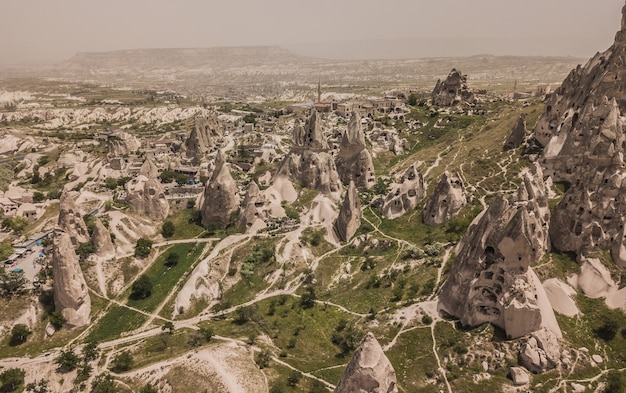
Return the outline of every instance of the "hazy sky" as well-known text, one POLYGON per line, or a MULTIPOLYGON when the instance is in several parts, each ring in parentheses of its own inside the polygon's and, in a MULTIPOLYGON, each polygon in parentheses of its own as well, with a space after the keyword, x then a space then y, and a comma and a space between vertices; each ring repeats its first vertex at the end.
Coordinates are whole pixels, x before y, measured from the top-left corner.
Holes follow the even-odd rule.
POLYGON ((286 0, 0 0, 0 9, 3 15, 0 25, 0 63, 67 59, 77 52, 140 48, 263 45, 278 45, 295 49, 304 54, 340 58, 418 57, 483 54, 536 55, 567 55, 587 57, 611 44, 615 33, 620 27, 622 0, 286 0))

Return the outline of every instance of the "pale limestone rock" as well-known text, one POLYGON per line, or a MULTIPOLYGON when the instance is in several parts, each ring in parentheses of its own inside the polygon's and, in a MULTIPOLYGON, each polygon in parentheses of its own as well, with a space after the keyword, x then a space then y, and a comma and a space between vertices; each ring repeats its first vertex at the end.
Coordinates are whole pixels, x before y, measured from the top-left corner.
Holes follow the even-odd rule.
POLYGON ((540 169, 536 167, 536 173, 524 172, 524 181, 517 193, 508 200, 500 196, 473 221, 458 247, 457 255, 449 276, 439 295, 439 308, 446 313, 459 318, 464 326, 475 326, 489 322, 504 329, 508 337, 517 338, 545 327, 551 330, 557 337, 561 337, 561 332, 544 289, 533 270, 529 267, 531 263, 539 260, 549 248, 547 229, 549 211, 540 169))
POLYGON ((264 197, 256 183, 253 181, 250 183, 244 200, 242 209, 240 211, 237 225, 241 228, 251 228, 260 221, 264 223, 265 217, 267 219, 269 206, 266 202, 264 197))
POLYGON ((144 176, 148 178, 157 178, 159 174, 159 170, 154 161, 152 157, 148 157, 144 162, 140 170, 139 174, 144 176))
POLYGON ((355 185, 354 181, 350 181, 349 187, 346 193, 343 204, 340 211, 336 222, 334 228, 340 240, 345 242, 349 241, 360 226, 361 222, 361 211, 359 198, 357 189, 355 185))
POLYGON ((510 367, 509 374, 515 386, 520 386, 525 385, 530 383, 530 378, 528 374, 524 368, 518 367, 510 367))
POLYGON ((224 153, 220 150, 217 155, 213 172, 205 187, 203 198, 203 202, 201 206, 202 225, 207 226, 212 226, 216 228, 224 228, 228 225, 232 213, 236 211, 239 206, 240 201, 237 186, 230 172, 230 166, 226 161, 224 153))
POLYGON ((357 188, 371 188, 375 183, 374 169, 372 157, 366 147, 365 138, 361 125, 361 120, 358 114, 353 112, 346 131, 343 135, 338 156, 336 162, 337 170, 343 182, 355 181, 357 188))
POLYGON ((137 153, 141 146, 141 144, 137 138, 130 134, 122 131, 118 131, 110 136, 108 140, 108 157, 111 158, 123 156, 137 153))
POLYGON ((453 68, 445 81, 438 80, 431 94, 432 104, 439 106, 453 106, 460 103, 467 102, 472 102, 475 100, 473 92, 467 87, 467 75, 465 75, 453 68))
POLYGON ((132 211, 149 217, 156 220, 163 220, 169 215, 169 204, 167 200, 162 186, 159 180, 155 178, 148 178, 142 175, 139 175, 126 183, 127 201, 132 211))
POLYGON ((466 205, 467 201, 463 182, 457 172, 453 176, 446 170, 442 176, 431 197, 426 203, 423 212, 423 220, 427 225, 436 226, 440 225, 448 221, 458 213, 462 207, 466 205))
POLYGON ((580 313, 574 299, 576 292, 572 287, 556 278, 551 278, 542 283, 554 311, 569 317, 574 317, 580 313))
POLYGON ((591 249, 609 250, 618 265, 626 268, 626 173, 624 169, 623 156, 626 140, 624 133, 626 102, 626 28, 616 34, 615 43, 603 53, 598 53, 583 66, 579 66, 568 75, 561 85, 547 100, 545 110, 539 119, 534 131, 535 138, 544 148, 540 162, 545 168, 544 173, 557 181, 568 182, 571 186, 554 210, 550 227, 550 235, 553 245, 561 251, 573 251, 580 255, 591 249))
POLYGON ((504 146, 505 149, 514 149, 520 146, 524 141, 526 134, 526 116, 523 112, 518 119, 515 126, 511 130, 509 136, 508 136, 504 146))
POLYGON ((395 370, 384 353, 380 345, 372 333, 368 333, 361 342, 347 366, 345 371, 334 391, 336 393, 398 393, 395 370))
POLYGON ((541 373, 554 368, 560 363, 560 346, 556 337, 550 330, 543 329, 533 333, 526 343, 522 345, 519 355, 520 363, 529 370, 534 373, 541 373))
POLYGON ((398 183, 391 184, 391 190, 385 198, 383 202, 382 212, 384 217, 388 219, 392 219, 400 216, 407 212, 412 210, 425 198, 426 192, 426 188, 422 174, 416 170, 415 165, 411 165, 405 172, 398 183))
POLYGON ((221 137, 222 138, 224 133, 223 128, 214 112, 210 115, 205 117, 199 117, 195 119, 195 123, 193 128, 183 147, 186 157, 193 160, 196 165, 205 158, 207 154, 216 148, 221 137))
POLYGON ((59 206, 58 226, 70 236, 72 244, 76 247, 81 243, 89 242, 90 238, 86 225, 83 219, 83 215, 74 201, 76 193, 71 192, 64 189, 61 194, 59 206))
POLYGON ((92 242, 95 248, 95 254, 102 258, 107 259, 111 258, 115 256, 115 248, 111 240, 110 234, 99 218, 96 218, 95 223, 94 229, 92 235, 92 242))
POLYGON ((281 182, 285 177, 305 187, 317 190, 327 195, 334 201, 339 200, 343 188, 339 176, 335 162, 332 156, 328 151, 328 145, 324 137, 321 116, 314 110, 300 133, 294 130, 295 143, 291 151, 287 154, 278 171, 274 183, 281 182), (299 145, 300 141, 304 144, 299 145))
POLYGON ((52 261, 54 280, 54 301, 56 310, 61 311, 69 326, 74 327, 84 326, 90 322, 89 317, 91 309, 91 304, 87 286, 75 252, 75 246, 72 244, 71 235, 59 228, 55 231, 53 255, 52 261))

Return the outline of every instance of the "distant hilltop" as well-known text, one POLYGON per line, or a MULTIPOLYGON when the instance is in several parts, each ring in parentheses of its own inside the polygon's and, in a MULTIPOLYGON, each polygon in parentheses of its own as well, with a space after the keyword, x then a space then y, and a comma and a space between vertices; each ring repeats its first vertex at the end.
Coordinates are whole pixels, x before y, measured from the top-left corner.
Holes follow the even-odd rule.
POLYGON ((144 69, 160 69, 164 68, 191 69, 198 67, 228 67, 244 64, 248 65, 263 64, 288 63, 295 62, 300 63, 309 61, 314 59, 297 54, 293 51, 276 46, 242 46, 237 47, 185 48, 165 48, 121 50, 102 52, 81 52, 61 64, 62 67, 75 68, 94 68, 98 69, 138 67, 144 69))

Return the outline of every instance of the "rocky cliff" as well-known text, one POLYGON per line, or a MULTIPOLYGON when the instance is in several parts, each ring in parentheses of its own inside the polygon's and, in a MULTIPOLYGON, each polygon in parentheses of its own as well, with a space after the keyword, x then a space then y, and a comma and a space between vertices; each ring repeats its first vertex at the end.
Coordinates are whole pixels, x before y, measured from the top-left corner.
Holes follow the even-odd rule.
POLYGON ((218 119, 216 114, 212 113, 210 116, 196 118, 194 126, 189 136, 186 140, 183 146, 186 158, 192 159, 195 164, 198 164, 206 155, 208 153, 216 148, 220 138, 222 138, 224 133, 223 128, 218 119))
POLYGON ((385 218, 392 219, 400 216, 407 212, 412 210, 425 198, 426 192, 426 188, 422 174, 416 170, 415 166, 411 165, 405 172, 398 183, 391 184, 391 190, 384 199, 382 211, 385 218))
POLYGON ((431 94, 432 104, 439 106, 453 106, 460 103, 474 101, 474 95, 467 85, 467 75, 464 75, 459 71, 453 68, 445 81, 438 80, 431 94))
POLYGON ((266 204, 264 195, 261 192, 257 184, 253 181, 251 181, 248 188, 243 204, 242 209, 240 210, 237 227, 248 229, 252 227, 258 222, 262 226, 266 225, 264 221, 267 216, 265 209, 266 204))
POLYGON ((518 119, 515 125, 511 130, 508 136, 504 146, 505 149, 514 149, 520 146, 524 142, 526 134, 526 116, 523 112, 518 119))
POLYGON ((324 136, 321 115, 314 110, 303 128, 299 129, 299 125, 294 126, 294 145, 291 151, 287 154, 278 171, 276 177, 286 177, 303 186, 320 191, 336 201, 339 199, 342 190, 342 186, 334 159, 328 151, 328 144, 324 136))
POLYGON ((426 203, 423 212, 423 220, 427 225, 436 226, 440 225, 448 221, 457 214, 462 207, 466 205, 467 201, 463 182, 457 172, 452 176, 449 172, 445 171, 435 189, 432 196, 426 203))
POLYGON ((100 257, 106 259, 111 258, 115 256, 115 248, 111 240, 111 236, 109 230, 105 227, 100 219, 96 217, 94 228, 92 234, 92 242, 94 245, 95 250, 95 254, 100 257))
POLYGON ((210 178, 207 182, 203 195, 203 200, 201 207, 202 225, 207 226, 212 226, 216 228, 225 228, 230 221, 231 214, 236 211, 239 206, 240 200, 236 183, 232 177, 230 171, 230 166, 226 161, 224 153, 220 150, 217 155, 215 164, 215 168, 210 178))
POLYGON ((374 169, 372 157, 366 146, 364 134, 361 125, 361 118, 357 113, 353 112, 346 131, 341 139, 340 150, 336 162, 337 170, 343 182, 347 183, 353 180, 358 188, 371 188, 375 183, 374 169))
POLYGON ((89 233, 80 210, 74 201, 75 193, 65 190, 61 194, 59 206, 58 227, 68 234, 73 245, 76 247, 81 243, 89 242, 90 238, 89 233))
POLYGON ((132 211, 149 217, 156 220, 163 220, 169 215, 169 204, 167 200, 162 186, 159 180, 155 178, 148 178, 142 175, 139 175, 126 183, 127 198, 126 200, 132 211))
POLYGON ((148 157, 144 162, 140 170, 139 174, 144 176, 148 178, 157 178, 159 174, 159 170, 157 166, 152 157, 148 157))
POLYGON ((361 224, 361 211, 359 198, 357 189, 353 180, 352 182, 351 180, 336 222, 334 227, 335 231, 340 239, 345 242, 350 240, 361 224))
POLYGON ((109 136, 108 141, 108 157, 118 157, 131 154, 135 154, 140 148, 141 144, 137 138, 130 134, 122 131, 118 131, 109 136))
POLYGON ((335 393, 398 393, 395 370, 392 365, 384 353, 380 345, 372 333, 368 333, 363 339, 359 345, 347 366, 345 371, 341 379, 334 390, 335 393))
POLYGON ((626 140, 624 133, 626 102, 626 10, 625 5, 621 31, 617 33, 614 44, 605 52, 596 54, 585 66, 580 66, 571 72, 560 87, 548 98, 544 112, 539 119, 534 131, 535 138, 544 147, 540 162, 544 167, 544 173, 552 177, 555 182, 565 182, 569 189, 553 211, 550 227, 550 235, 553 245, 561 251, 573 251, 581 255, 594 248, 609 250, 617 264, 626 268, 626 173, 624 169, 623 156, 626 140))
POLYGON ((52 262, 54 281, 54 301, 56 310, 61 311, 69 326, 76 327, 87 325, 90 321, 91 304, 87 286, 82 272, 79 263, 70 234, 57 227, 55 232, 52 262))
POLYGON ((530 265, 541 258, 549 248, 548 225, 550 215, 540 168, 536 168, 536 174, 525 173, 523 182, 516 194, 507 199, 499 195, 472 223, 457 248, 458 253, 447 280, 442 287, 439 297, 439 307, 448 314, 458 317, 464 326, 475 326, 488 322, 502 328, 510 338, 517 338, 546 327, 558 338, 561 333, 544 289, 530 265))

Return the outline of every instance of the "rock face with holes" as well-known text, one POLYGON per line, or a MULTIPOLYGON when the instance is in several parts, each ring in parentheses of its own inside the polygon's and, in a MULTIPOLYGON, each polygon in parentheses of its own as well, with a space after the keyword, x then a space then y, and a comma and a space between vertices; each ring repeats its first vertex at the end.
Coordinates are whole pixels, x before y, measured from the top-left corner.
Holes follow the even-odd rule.
POLYGON ((220 139, 224 134, 223 129, 215 113, 205 117, 196 118, 194 126, 189 136, 184 143, 183 148, 185 155, 188 159, 192 159, 193 164, 197 164, 205 158, 207 154, 216 148, 220 139))
POLYGON ((453 106, 465 102, 473 102, 475 98, 473 92, 467 87, 467 75, 464 75, 459 71, 453 68, 445 81, 438 80, 431 94, 432 104, 439 106, 453 106))
POLYGON ((201 205, 202 226, 211 226, 217 228, 225 228, 228 224, 230 220, 231 214, 235 212, 239 206, 240 201, 237 186, 230 172, 230 166, 226 161, 224 153, 220 150, 217 155, 214 169, 210 179, 207 182, 203 195, 203 201, 201 205))
POLYGON ((63 189, 60 199, 59 207, 58 226, 67 233, 73 245, 76 247, 81 243, 89 242, 90 238, 89 233, 80 210, 74 201, 74 193, 63 189))
POLYGON ((159 180, 155 178, 149 178, 143 175, 139 175, 126 183, 127 196, 126 200, 132 211, 156 220, 163 220, 169 215, 169 204, 167 200, 162 186, 159 180))
POLYGON ((526 116, 523 112, 518 119, 516 125, 512 128, 506 141, 504 147, 506 149, 514 149, 519 147, 524 142, 526 134, 526 116))
POLYGON ((427 225, 436 226, 440 225, 448 221, 458 213, 462 207, 466 205, 467 201, 465 190, 463 182, 458 174, 451 175, 448 171, 445 171, 442 176, 431 197, 426 203, 423 212, 423 220, 427 225))
POLYGON ((285 177, 306 187, 320 191, 335 201, 339 200, 343 188, 341 182, 334 159, 329 152, 328 145, 324 135, 321 115, 317 112, 313 111, 303 127, 298 124, 294 125, 294 145, 291 151, 287 154, 278 171, 276 177, 285 177))
POLYGON ((623 10, 622 30, 617 33, 614 44, 605 52, 596 54, 584 67, 580 66, 571 72, 560 87, 548 99, 545 110, 539 119, 534 131, 534 136, 544 148, 540 161, 544 168, 544 173, 557 182, 564 182, 571 185, 553 212, 550 233, 553 245, 561 251, 572 251, 582 255, 594 248, 609 250, 617 264, 626 268, 626 173, 624 169, 623 156, 626 140, 624 134, 626 101, 626 5, 623 10))
POLYGON ((476 326, 488 322, 502 328, 510 338, 517 338, 546 327, 560 338, 561 333, 543 286, 530 266, 532 262, 538 261, 549 248, 548 230, 549 210, 540 168, 536 168, 536 174, 526 171, 517 193, 506 199, 500 195, 472 223, 458 246, 458 252, 448 279, 443 286, 439 298, 439 308, 446 313, 459 318, 464 326, 476 326))
POLYGON ((265 227, 264 220, 267 216, 265 198, 258 186, 254 181, 251 181, 248 188, 243 204, 242 208, 240 211, 238 221, 238 227, 247 229, 253 227, 258 222, 262 222, 265 227))
POLYGON ((95 250, 95 254, 102 258, 106 259, 111 258, 115 256, 115 248, 111 240, 111 236, 109 232, 100 219, 96 217, 94 228, 92 235, 92 242, 94 245, 95 250))
POLYGON ((68 233, 57 227, 55 231, 53 255, 52 262, 54 281, 54 302, 56 310, 61 312, 66 320, 67 325, 71 327, 78 327, 86 325, 90 322, 89 318, 91 309, 91 304, 87 286, 82 272, 79 263, 71 237, 68 233))
POLYGON ((341 379, 334 390, 335 393, 398 393, 395 370, 384 353, 380 345, 372 333, 367 333, 359 345, 347 366, 345 371, 341 379))
POLYGON ((426 188, 423 175, 415 169, 415 165, 411 165, 405 172, 398 183, 391 184, 391 190, 384 199, 382 211, 385 218, 392 219, 400 216, 413 209, 425 198, 426 192, 426 188))
POLYGON ((113 134, 108 138, 108 152, 107 154, 109 158, 118 157, 131 154, 135 154, 140 148, 141 144, 138 139, 134 136, 128 133, 120 131, 113 134))
POLYGON ((336 222, 334 228, 336 233, 340 239, 345 242, 350 240, 361 224, 361 208, 357 189, 353 180, 351 181, 336 222))
POLYGON ((357 113, 353 112, 346 131, 343 135, 338 156, 336 162, 337 170, 343 182, 347 182, 354 181, 358 188, 371 188, 375 183, 374 169, 372 157, 366 146, 365 139, 361 124, 361 118, 357 113))

